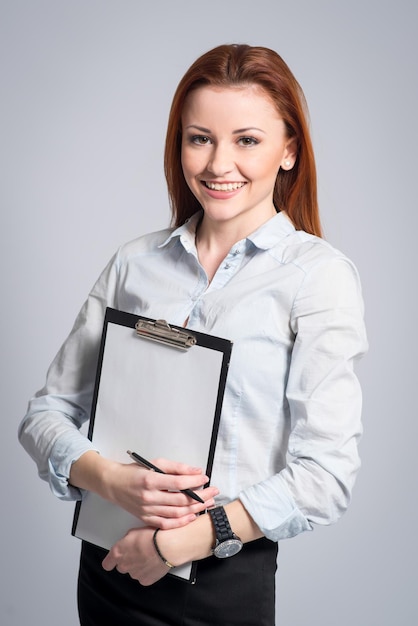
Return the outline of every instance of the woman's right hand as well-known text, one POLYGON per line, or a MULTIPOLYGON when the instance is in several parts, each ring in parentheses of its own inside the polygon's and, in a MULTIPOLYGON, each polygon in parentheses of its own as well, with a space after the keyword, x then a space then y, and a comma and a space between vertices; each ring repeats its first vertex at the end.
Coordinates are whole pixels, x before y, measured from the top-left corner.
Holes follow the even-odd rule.
POLYGON ((102 497, 118 505, 140 519, 148 526, 157 527, 166 530, 183 526, 194 520, 197 514, 215 504, 213 498, 220 492, 216 487, 200 488, 208 482, 208 477, 203 474, 201 469, 191 467, 183 463, 162 459, 153 460, 154 464, 161 468, 165 474, 150 471, 134 463, 123 464, 106 459, 92 450, 82 455, 79 460, 73 463, 70 475, 70 481, 72 485, 95 492, 102 497), (194 490, 199 489, 199 496, 205 501, 202 505, 180 491, 188 488, 194 490))

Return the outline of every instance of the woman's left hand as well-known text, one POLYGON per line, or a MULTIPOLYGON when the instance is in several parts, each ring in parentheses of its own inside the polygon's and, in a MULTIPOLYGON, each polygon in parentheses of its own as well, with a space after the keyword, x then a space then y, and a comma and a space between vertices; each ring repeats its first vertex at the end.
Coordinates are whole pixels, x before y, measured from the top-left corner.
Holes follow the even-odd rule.
POLYGON ((122 574, 128 574, 134 579, 139 581, 141 585, 147 586, 151 585, 163 577, 169 572, 169 568, 166 566, 158 555, 153 544, 153 539, 152 539, 155 528, 146 527, 131 529, 126 535, 113 546, 103 561, 102 566, 106 571, 110 571, 115 568, 122 574))

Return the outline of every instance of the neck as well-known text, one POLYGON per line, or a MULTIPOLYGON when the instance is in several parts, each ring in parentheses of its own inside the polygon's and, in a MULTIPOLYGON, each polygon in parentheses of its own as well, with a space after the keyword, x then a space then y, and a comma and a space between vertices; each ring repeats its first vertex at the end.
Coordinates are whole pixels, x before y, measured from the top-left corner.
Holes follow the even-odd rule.
POLYGON ((237 240, 233 241, 229 238, 224 238, 213 236, 203 236, 198 232, 196 235, 196 247, 199 261, 207 275, 209 282, 211 282, 219 266, 228 253, 232 246, 237 240))
POLYGON ((244 219, 240 216, 224 221, 213 220, 204 213, 197 227, 196 234, 196 242, 209 248, 226 248, 228 250, 235 244, 248 236, 277 214, 276 210, 272 204, 271 210, 264 212, 260 220, 260 214, 251 215, 244 219))
POLYGON ((199 261, 205 270, 210 282, 215 274, 219 266, 235 244, 245 238, 263 224, 247 224, 243 228, 242 221, 236 223, 230 222, 215 222, 210 220, 204 215, 196 230, 196 245, 199 261))

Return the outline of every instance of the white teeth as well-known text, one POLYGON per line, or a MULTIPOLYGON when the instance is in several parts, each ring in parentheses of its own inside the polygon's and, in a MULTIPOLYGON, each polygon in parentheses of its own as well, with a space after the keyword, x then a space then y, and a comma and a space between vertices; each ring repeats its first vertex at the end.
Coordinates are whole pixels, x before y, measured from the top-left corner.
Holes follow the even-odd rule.
POLYGON ((209 189, 219 191, 233 191, 238 189, 244 186, 245 184, 244 182, 228 183, 221 183, 223 184, 207 182, 205 180, 205 184, 209 189))

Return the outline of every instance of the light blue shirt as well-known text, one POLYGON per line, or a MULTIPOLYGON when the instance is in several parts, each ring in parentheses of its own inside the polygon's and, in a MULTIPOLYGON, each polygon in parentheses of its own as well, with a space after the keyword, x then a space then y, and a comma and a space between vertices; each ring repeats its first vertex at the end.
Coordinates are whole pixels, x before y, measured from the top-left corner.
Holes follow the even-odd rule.
POLYGON ((45 387, 30 401, 28 412, 18 429, 21 443, 37 463, 40 476, 49 482, 54 494, 64 499, 80 499, 80 491, 67 483, 71 464, 94 445, 78 430, 89 419, 100 338, 106 306, 153 318, 163 318, 175 325, 187 324, 189 328, 234 341, 226 388, 211 483, 220 489, 219 503, 239 498, 266 537, 276 541, 312 529, 312 523, 328 524, 337 520, 347 507, 359 464, 357 445, 361 430, 361 391, 353 369, 354 362, 367 348, 363 319, 363 307, 359 277, 351 261, 320 238, 296 230, 284 214, 279 214, 232 247, 210 283, 198 260, 194 235, 200 214, 194 216, 183 226, 143 236, 121 247, 97 281, 76 320, 73 329, 49 369, 45 387))

